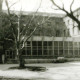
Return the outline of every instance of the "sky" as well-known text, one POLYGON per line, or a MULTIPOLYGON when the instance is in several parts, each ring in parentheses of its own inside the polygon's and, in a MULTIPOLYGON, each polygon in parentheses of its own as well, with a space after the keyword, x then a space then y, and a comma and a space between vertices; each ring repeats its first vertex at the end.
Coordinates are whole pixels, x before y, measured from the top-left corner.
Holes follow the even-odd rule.
MULTIPOLYGON (((17 10, 20 11, 21 9, 22 11, 36 11, 38 9, 39 12, 48 12, 48 13, 63 13, 64 14, 64 12, 58 10, 54 10, 54 8, 56 8, 55 6, 53 6, 52 2, 50 0, 8 0, 9 6, 11 6, 12 4, 16 2, 16 4, 11 7, 11 10, 17 10), (41 5, 40 5, 41 2, 41 5), (40 7, 40 8, 39 7, 40 7), (39 9, 38 8, 39 8, 39 9)), ((72 1, 72 0, 55 0, 56 3, 57 3, 59 6, 62 7, 62 3, 64 3, 64 7, 65 7, 65 9, 67 9, 69 11, 69 7, 72 1)), ((74 7, 72 8, 74 10, 80 6, 80 0, 74 0, 74 3, 72 7, 74 7)), ((5 1, 3 2, 3 9, 6 10, 6 5, 5 5, 5 1)))

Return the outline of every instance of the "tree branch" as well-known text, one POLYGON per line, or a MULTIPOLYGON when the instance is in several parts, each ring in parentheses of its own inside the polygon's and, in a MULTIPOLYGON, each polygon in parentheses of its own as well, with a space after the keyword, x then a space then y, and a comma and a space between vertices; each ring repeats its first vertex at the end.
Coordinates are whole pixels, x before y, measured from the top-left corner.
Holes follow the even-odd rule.
MULTIPOLYGON (((80 22, 73 14, 73 12, 69 13, 68 11, 63 8, 62 8, 55 3, 54 0, 51 0, 52 3, 58 8, 66 13, 68 17, 69 17, 75 21, 76 21, 76 22, 79 26, 78 27, 80 30, 80 22)), ((74 1, 75 0, 73 0, 71 6, 72 8, 72 5, 74 1)))
POLYGON ((15 5, 18 1, 16 1, 16 2, 12 4, 9 8, 10 8, 15 5))
POLYGON ((38 27, 39 27, 45 23, 49 18, 49 17, 45 20, 44 21, 44 16, 43 19, 40 25, 39 23, 34 29, 31 34, 27 37, 25 34, 24 38, 25 37, 23 41, 23 47, 22 45, 21 50, 23 48, 26 41, 31 37, 38 27))
POLYGON ((35 11, 32 17, 28 23, 27 22, 26 27, 25 26, 20 34, 22 34, 27 26, 29 27, 31 23, 35 17, 35 16, 39 9, 41 5, 42 1, 43 0, 41 0, 40 4, 36 11, 36 13, 35 11))
POLYGON ((16 39, 16 37, 13 24, 10 17, 11 17, 11 16, 8 3, 7 0, 5 0, 6 5, 8 10, 8 16, 9 14, 8 18, 10 22, 12 29, 14 38, 16 39))
POLYGON ((74 2, 74 0, 72 0, 72 2, 70 6, 70 10, 72 14, 72 6, 74 2))
POLYGON ((4 38, 4 40, 12 41, 13 43, 13 40, 8 38, 4 38))

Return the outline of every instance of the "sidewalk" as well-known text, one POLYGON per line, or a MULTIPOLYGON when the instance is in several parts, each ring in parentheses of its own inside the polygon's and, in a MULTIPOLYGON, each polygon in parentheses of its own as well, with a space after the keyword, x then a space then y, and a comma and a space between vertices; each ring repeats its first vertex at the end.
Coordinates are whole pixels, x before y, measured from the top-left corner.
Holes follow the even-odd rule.
MULTIPOLYGON (((50 63, 46 64, 27 64, 27 66, 35 66, 33 65, 38 66, 44 66, 49 70, 47 70, 44 72, 30 71, 26 70, 28 69, 24 70, 23 69, 21 70, 16 69, 14 70, 7 70, 6 68, 1 70, 0 71, 0 76, 3 76, 11 78, 21 78, 33 80, 80 80, 80 62, 75 62, 73 63, 72 61, 71 63, 67 63, 57 64, 48 64, 50 63)), ((19 66, 15 64, 10 65, 12 64, 4 64, 4 65, 0 65, 0 69, 1 67, 2 66, 6 67, 7 65, 7 69, 9 66, 19 66)))

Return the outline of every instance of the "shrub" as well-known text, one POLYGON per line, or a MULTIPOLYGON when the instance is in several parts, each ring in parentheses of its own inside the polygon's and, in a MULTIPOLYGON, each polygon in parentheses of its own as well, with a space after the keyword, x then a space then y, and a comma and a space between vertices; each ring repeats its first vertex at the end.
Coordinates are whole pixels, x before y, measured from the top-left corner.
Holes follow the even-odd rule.
POLYGON ((65 58, 63 57, 59 57, 52 62, 57 63, 63 63, 69 61, 65 58))

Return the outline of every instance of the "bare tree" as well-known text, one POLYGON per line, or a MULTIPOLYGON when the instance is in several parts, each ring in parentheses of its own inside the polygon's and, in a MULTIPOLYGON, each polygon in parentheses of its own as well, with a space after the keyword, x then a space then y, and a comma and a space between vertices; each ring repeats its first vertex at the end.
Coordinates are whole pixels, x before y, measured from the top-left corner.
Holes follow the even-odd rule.
POLYGON ((73 10, 72 9, 73 3, 74 5, 74 0, 72 0, 72 1, 69 8, 70 8, 70 13, 69 11, 65 9, 64 4, 65 3, 62 3, 62 7, 59 6, 54 0, 50 0, 54 6, 55 5, 57 8, 57 10, 61 10, 65 12, 67 16, 71 18, 73 20, 79 25, 77 26, 80 31, 80 20, 75 16, 73 10))
MULTIPOLYGON (((39 8, 38 7, 37 11, 30 15, 27 15, 27 17, 23 15, 23 12, 22 11, 18 12, 20 13, 16 15, 14 11, 14 13, 11 13, 9 5, 7 0, 5 0, 5 1, 8 11, 7 10, 8 14, 7 12, 8 25, 10 28, 12 38, 5 38, 8 40, 12 41, 14 45, 13 45, 17 55, 17 59, 19 60, 19 66, 21 67, 25 67, 24 62, 21 51, 22 51, 22 50, 25 46, 24 47, 25 44, 28 40, 34 33, 37 29, 39 27, 45 23, 49 18, 50 17, 47 18, 43 17, 41 18, 43 19, 39 20, 41 16, 37 16, 36 14, 39 8), (31 32, 30 30, 31 28, 31 32)), ((41 6, 41 3, 40 4, 41 6)))

